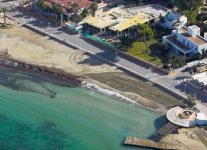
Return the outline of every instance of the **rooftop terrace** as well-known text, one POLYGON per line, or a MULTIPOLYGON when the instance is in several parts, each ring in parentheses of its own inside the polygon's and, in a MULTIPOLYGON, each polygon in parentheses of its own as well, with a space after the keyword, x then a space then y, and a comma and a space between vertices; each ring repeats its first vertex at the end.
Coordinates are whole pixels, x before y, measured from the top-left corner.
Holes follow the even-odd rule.
POLYGON ((170 42, 174 44, 180 49, 184 52, 186 52, 190 50, 190 48, 186 46, 179 41, 177 40, 176 35, 171 35, 173 36, 168 36, 167 38, 170 42))
POLYGON ((198 45, 200 45, 207 44, 207 41, 203 39, 199 36, 198 35, 194 36, 192 36, 187 33, 183 33, 181 34, 190 40, 198 45))
POLYGON ((117 6, 117 8, 114 8, 108 11, 97 11, 95 16, 90 16, 84 19, 85 20, 81 23, 86 23, 93 26, 98 28, 101 29, 105 28, 112 25, 116 24, 121 21, 118 19, 123 16, 125 14, 126 16, 127 12, 121 9, 120 10, 117 6))
POLYGON ((122 19, 124 20, 120 22, 120 23, 116 25, 111 27, 110 29, 114 31, 120 31, 120 32, 129 28, 136 25, 145 23, 149 21, 150 20, 151 20, 150 16, 146 15, 142 13, 141 13, 137 14, 138 15, 131 17, 133 18, 126 19, 122 19))
POLYGON ((117 8, 113 8, 107 11, 97 11, 96 15, 94 16, 90 16, 84 19, 85 20, 81 23, 86 23, 93 26, 98 28, 101 29, 108 27, 110 27, 111 30, 120 32, 129 28, 136 25, 145 23, 152 19, 152 17, 148 14, 142 13, 140 12, 135 14, 122 8, 116 7, 117 8))

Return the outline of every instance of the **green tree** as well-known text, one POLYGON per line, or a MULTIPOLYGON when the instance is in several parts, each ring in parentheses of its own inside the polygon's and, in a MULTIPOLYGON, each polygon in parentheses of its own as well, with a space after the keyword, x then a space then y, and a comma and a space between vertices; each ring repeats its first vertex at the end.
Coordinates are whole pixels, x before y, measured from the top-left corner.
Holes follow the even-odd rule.
POLYGON ((90 7, 92 15, 95 16, 95 13, 98 8, 98 4, 95 2, 93 2, 90 7))
POLYGON ((185 10, 181 13, 185 14, 188 19, 188 24, 191 25, 196 24, 197 20, 198 13, 197 10, 192 10, 188 11, 190 10, 185 10))
POLYGON ((128 45, 131 41, 129 38, 129 36, 124 36, 124 35, 119 38, 119 39, 121 42, 121 46, 123 47, 127 47, 128 45))
POLYGON ((178 7, 178 9, 182 11, 183 10, 190 10, 199 8, 203 3, 203 0, 172 0, 173 4, 177 7, 178 7))
POLYGON ((188 95, 187 98, 186 102, 188 105, 188 106, 192 108, 193 107, 196 105, 196 99, 195 94, 193 95, 188 95))
POLYGON ((41 9, 45 10, 47 7, 47 5, 45 5, 44 0, 39 0, 37 1, 38 5, 42 8, 41 9))
POLYGON ((203 49, 202 50, 202 59, 206 58, 207 56, 207 50, 203 49))
POLYGON ((147 41, 148 40, 149 40, 153 39, 154 35, 152 28, 147 24, 140 24, 138 28, 137 29, 137 37, 143 39, 144 39, 145 44, 146 48, 146 49, 148 52, 149 53, 150 53, 148 48, 147 41))
POLYGON ((202 55, 199 53, 195 53, 194 55, 193 53, 192 59, 194 60, 198 60, 202 59, 202 55))
POLYGON ((54 13, 58 15, 60 15, 63 11, 62 7, 56 4, 55 3, 52 7, 53 14, 54 13))
POLYGON ((73 3, 72 5, 71 3, 71 12, 76 13, 79 11, 79 7, 77 3, 73 3))
POLYGON ((138 30, 138 32, 139 36, 143 37, 147 40, 149 40, 153 39, 154 35, 152 28, 147 24, 140 24, 138 30))
POLYGON ((177 57, 174 56, 168 59, 168 63, 172 65, 170 66, 175 69, 176 68, 178 68, 184 66, 186 63, 185 57, 181 56, 175 56, 177 57))
POLYGON ((1 11, 3 12, 4 24, 6 26, 7 26, 6 19, 7 8, 2 8, 1 11))
POLYGON ((170 51, 170 47, 171 45, 166 43, 166 44, 161 45, 161 54, 162 56, 166 56, 170 51))
POLYGON ((82 18, 83 18, 87 17, 88 13, 88 10, 85 8, 84 8, 81 13, 82 18))

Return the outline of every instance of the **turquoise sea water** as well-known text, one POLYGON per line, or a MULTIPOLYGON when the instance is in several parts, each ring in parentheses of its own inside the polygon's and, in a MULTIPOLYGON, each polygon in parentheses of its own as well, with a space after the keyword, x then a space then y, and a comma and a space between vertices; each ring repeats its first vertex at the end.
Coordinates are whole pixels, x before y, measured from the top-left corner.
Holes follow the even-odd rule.
POLYGON ((124 138, 127 136, 147 137, 163 124, 163 120, 159 121, 160 114, 138 107, 133 106, 132 104, 126 103, 87 89, 73 86, 69 87, 58 84, 54 84, 54 80, 34 73, 30 73, 17 70, 0 67, 0 150, 131 150, 135 149, 138 150, 142 148, 129 147, 122 145, 124 138))

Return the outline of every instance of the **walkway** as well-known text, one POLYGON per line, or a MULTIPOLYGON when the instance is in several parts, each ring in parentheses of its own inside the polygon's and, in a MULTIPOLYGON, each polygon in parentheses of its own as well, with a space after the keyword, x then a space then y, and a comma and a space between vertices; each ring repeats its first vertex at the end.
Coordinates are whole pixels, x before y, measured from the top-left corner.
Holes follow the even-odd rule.
POLYGON ((148 148, 163 149, 170 150, 168 149, 175 150, 187 150, 187 148, 182 145, 177 145, 173 144, 165 143, 158 142, 158 143, 151 140, 138 138, 134 137, 127 137, 124 142, 124 144, 133 146, 144 147, 148 148))
POLYGON ((170 134, 176 131, 179 127, 179 126, 174 124, 170 122, 167 122, 165 125, 154 133, 152 135, 150 139, 151 139, 156 142, 159 142, 161 139, 169 134, 170 134))

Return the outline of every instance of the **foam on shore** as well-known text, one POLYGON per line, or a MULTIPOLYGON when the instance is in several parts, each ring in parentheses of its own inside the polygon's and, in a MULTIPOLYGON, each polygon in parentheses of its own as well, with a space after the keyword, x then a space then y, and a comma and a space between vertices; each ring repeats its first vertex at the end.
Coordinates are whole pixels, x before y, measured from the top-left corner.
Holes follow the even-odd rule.
POLYGON ((113 91, 103 88, 96 84, 86 81, 82 81, 81 85, 83 86, 81 87, 85 87, 89 89, 94 90, 100 93, 105 94, 109 96, 115 97, 116 98, 120 100, 124 100, 136 105, 139 105, 137 102, 123 95, 118 92, 113 91))

